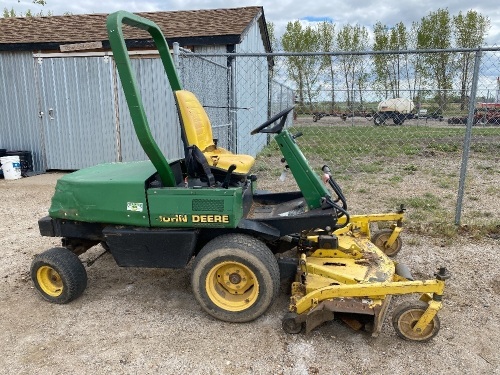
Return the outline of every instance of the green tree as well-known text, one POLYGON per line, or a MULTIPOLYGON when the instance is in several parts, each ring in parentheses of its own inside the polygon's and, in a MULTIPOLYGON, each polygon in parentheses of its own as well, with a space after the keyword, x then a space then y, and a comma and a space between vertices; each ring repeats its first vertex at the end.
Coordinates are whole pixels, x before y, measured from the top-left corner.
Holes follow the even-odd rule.
MULTIPOLYGON (((3 16, 4 18, 17 17, 27 17, 40 16, 44 16, 43 12, 42 10, 36 13, 32 13, 31 9, 27 9, 26 12, 17 14, 13 7, 9 10, 8 8, 4 8, 3 11, 3 16)), ((32 0, 32 4, 44 6, 48 3, 44 0, 32 0)), ((51 16, 52 14, 53 13, 49 11, 46 15, 47 16, 51 16)), ((20 0, 18 0, 18 3, 20 3, 20 0)))
MULTIPOLYGON (((460 11, 458 15, 453 17, 454 32, 456 48, 474 48, 481 47, 484 42, 487 32, 490 26, 490 20, 476 11, 470 9, 465 15, 460 11)), ((467 102, 467 92, 471 86, 473 65, 474 65, 474 53, 467 52, 461 54, 458 58, 458 64, 460 84, 460 96, 461 110, 465 109, 467 102)))
MULTIPOLYGON (((417 46, 421 49, 447 49, 451 48, 452 31, 452 24, 448 9, 438 9, 437 11, 431 12, 426 16, 422 18, 417 31, 417 46)), ((441 109, 445 109, 447 104, 448 90, 452 89, 452 83, 455 70, 455 64, 452 53, 447 52, 428 53, 423 56, 423 69, 421 71, 428 78, 434 81, 437 92, 436 98, 441 109)))
MULTIPOLYGON (((312 103, 319 93, 320 88, 318 84, 321 68, 321 61, 317 57, 304 54, 299 56, 288 56, 285 61, 289 77, 296 83, 298 90, 299 102, 304 105, 306 99, 312 111, 312 103)), ((281 39, 281 43, 285 52, 297 52, 301 53, 318 52, 320 49, 320 38, 318 33, 313 27, 309 26, 303 27, 299 20, 287 23, 286 30, 281 39)))
MULTIPOLYGON (((419 53, 407 55, 407 63, 405 75, 407 79, 410 99, 411 97, 417 105, 421 102, 423 95, 427 93, 422 89, 425 85, 427 75, 425 70, 424 61, 424 55, 419 53)), ((420 28, 420 22, 413 22, 408 32, 408 37, 407 41, 409 50, 415 50, 419 48, 418 41, 418 31, 420 28), (411 36, 417 36, 415 37, 409 37, 411 36)))
POLYGON ((16 13, 14 9, 12 8, 9 10, 8 8, 4 8, 3 11, 3 18, 16 17, 16 13))
MULTIPOLYGON (((391 84, 391 80, 389 68, 390 55, 384 54, 374 54, 373 59, 374 65, 375 83, 380 89, 385 91, 385 97, 389 97, 389 92, 392 92, 391 84)), ((373 28, 374 41, 373 48, 374 51, 382 51, 389 50, 389 36, 388 27, 380 22, 377 22, 373 28)))
POLYGON ((271 46, 271 50, 274 52, 277 51, 279 46, 278 47, 279 42, 277 38, 276 37, 275 26, 273 22, 266 22, 267 28, 267 30, 271 46))
POLYGON ((385 50, 396 51, 395 53, 374 55, 375 80, 378 85, 382 87, 388 97, 390 92, 392 97, 401 97, 401 85, 404 81, 408 81, 408 89, 410 90, 410 82, 412 69, 410 67, 410 60, 408 55, 396 52, 409 49, 408 38, 408 33, 405 25, 401 22, 397 23, 393 28, 389 28, 378 21, 374 26, 374 43, 373 48, 376 52, 385 50))
MULTIPOLYGON (((335 25, 331 22, 325 21, 318 24, 318 30, 320 41, 320 48, 322 52, 334 52, 335 29, 335 25)), ((331 88, 331 107, 330 109, 333 113, 335 105, 335 70, 334 61, 331 55, 325 55, 322 60, 321 64, 323 69, 325 69, 327 73, 327 86, 329 85, 331 88)))
MULTIPOLYGON (((367 82, 367 77, 365 57, 361 55, 351 54, 339 55, 339 61, 344 79, 347 96, 346 100, 348 107, 352 107, 354 103, 356 90, 359 90, 360 94, 364 91, 365 86, 367 82)), ((336 39, 338 51, 347 52, 358 52, 367 50, 369 40, 367 28, 358 24, 353 26, 348 24, 342 27, 337 34, 336 39)), ((362 95, 359 100, 362 102, 362 95)))
MULTIPOLYGON (((407 78, 409 71, 407 68, 408 60, 407 55, 403 55, 399 53, 395 53, 392 57, 390 66, 394 80, 394 93, 395 97, 400 97, 402 96, 400 92, 401 88, 401 83, 403 82, 403 78, 407 78)), ((408 40, 406 26, 401 22, 399 22, 391 29, 389 43, 389 48, 394 51, 408 50, 408 40)))

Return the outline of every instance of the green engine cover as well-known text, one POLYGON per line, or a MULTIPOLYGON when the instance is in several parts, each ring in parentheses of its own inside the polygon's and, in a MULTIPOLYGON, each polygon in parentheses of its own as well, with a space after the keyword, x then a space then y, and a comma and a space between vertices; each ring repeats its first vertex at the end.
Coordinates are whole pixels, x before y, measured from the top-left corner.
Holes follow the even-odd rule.
POLYGON ((145 226, 149 226, 149 219, 146 195, 146 181, 155 174, 156 170, 150 161, 142 161, 138 162, 100 164, 93 167, 87 168, 68 174, 58 180, 49 213, 52 218, 68 219, 78 221, 106 223, 145 226))
POLYGON ((52 218, 64 219, 87 222, 148 227, 183 228, 209 227, 214 228, 235 228, 243 215, 242 188, 221 189, 217 188, 183 188, 175 187, 147 188, 148 180, 157 172, 151 161, 136 162, 103 164, 81 170, 67 175, 58 180, 49 213, 52 218))
POLYGON ((194 228, 199 227, 222 228, 235 228, 238 224, 243 215, 242 194, 242 188, 230 188, 226 189, 210 188, 160 188, 160 189, 148 189, 148 199, 150 207, 151 222, 151 226, 156 227, 165 227, 194 228))

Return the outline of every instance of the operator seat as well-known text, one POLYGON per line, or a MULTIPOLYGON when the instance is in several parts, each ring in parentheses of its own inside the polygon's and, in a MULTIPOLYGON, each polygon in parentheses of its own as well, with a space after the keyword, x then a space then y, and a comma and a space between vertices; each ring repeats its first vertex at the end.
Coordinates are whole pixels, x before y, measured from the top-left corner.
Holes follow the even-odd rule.
POLYGON ((203 107, 193 93, 186 90, 176 90, 175 94, 185 147, 195 146, 202 152, 215 176, 225 176, 232 165, 236 166, 232 173, 241 177, 247 176, 255 161, 252 156, 243 154, 234 154, 224 148, 218 147, 214 140, 210 121, 203 107))

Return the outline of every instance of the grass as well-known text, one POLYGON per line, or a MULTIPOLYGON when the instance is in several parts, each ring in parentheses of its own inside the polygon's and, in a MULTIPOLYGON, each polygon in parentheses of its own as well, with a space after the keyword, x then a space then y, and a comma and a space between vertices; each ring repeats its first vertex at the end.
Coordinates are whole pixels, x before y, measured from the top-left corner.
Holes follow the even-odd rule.
MULTIPOLYGON (((315 171, 319 172, 321 165, 328 164, 331 168, 335 177, 343 186, 345 191, 364 196, 374 196, 376 207, 394 207, 403 202, 408 208, 408 222, 410 230, 420 231, 448 238, 453 238, 460 234, 460 227, 454 225, 456 197, 465 133, 465 126, 432 126, 412 125, 376 127, 362 123, 353 126, 337 125, 306 125, 294 127, 290 133, 304 133, 297 141, 302 151, 315 171), (398 190, 408 184, 408 181, 414 181, 415 189, 411 194, 398 190), (387 194, 376 196, 377 191, 384 191, 384 185, 388 185, 387 194), (414 192, 423 192, 415 197, 414 192)), ((475 171, 480 173, 495 174, 500 171, 493 160, 500 155, 500 127, 487 127, 483 128, 473 128, 470 157, 475 163, 469 163, 469 171, 476 165, 475 171)), ((485 205, 484 212, 465 213, 461 216, 469 223, 474 223, 473 235, 489 233, 496 230, 495 218, 485 205)), ((256 164, 260 170, 272 174, 273 178, 281 173, 282 165, 273 165, 269 160, 278 160, 282 157, 276 142, 272 142, 258 155, 256 164)), ((466 181, 466 201, 478 203, 486 197, 473 194, 473 185, 481 183, 481 179, 473 173, 468 173, 466 181)), ((485 187, 486 194, 499 200, 500 189, 495 185, 485 187)))
POLYGON ((491 196, 499 195, 498 196, 499 199, 500 197, 500 187, 496 186, 488 186, 486 189, 486 193, 491 196))
MULTIPOLYGON (((344 164, 354 158, 398 158, 402 156, 417 156, 426 152, 451 153, 460 156, 464 142, 465 128, 461 127, 389 126, 376 127, 372 126, 325 126, 310 125, 291 128, 291 133, 303 132, 304 134, 297 141, 305 155, 312 154, 326 161, 335 161, 344 164)), ((473 129, 473 140, 471 144, 471 151, 479 153, 500 152, 500 127, 473 129)), ((279 154, 279 149, 275 143, 271 143, 261 154, 268 156, 279 154)))

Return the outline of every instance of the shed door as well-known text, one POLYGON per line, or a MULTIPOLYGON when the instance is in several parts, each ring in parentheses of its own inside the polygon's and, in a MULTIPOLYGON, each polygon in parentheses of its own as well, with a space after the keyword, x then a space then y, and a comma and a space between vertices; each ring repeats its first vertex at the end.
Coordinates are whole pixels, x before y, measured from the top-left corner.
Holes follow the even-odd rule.
POLYGON ((74 170, 105 162, 112 162, 117 161, 117 149, 116 142, 114 93, 113 88, 113 66, 107 57, 74 57, 52 58, 45 57, 37 60, 37 64, 40 95, 40 111, 42 115, 43 132, 46 158, 46 169, 74 170))

